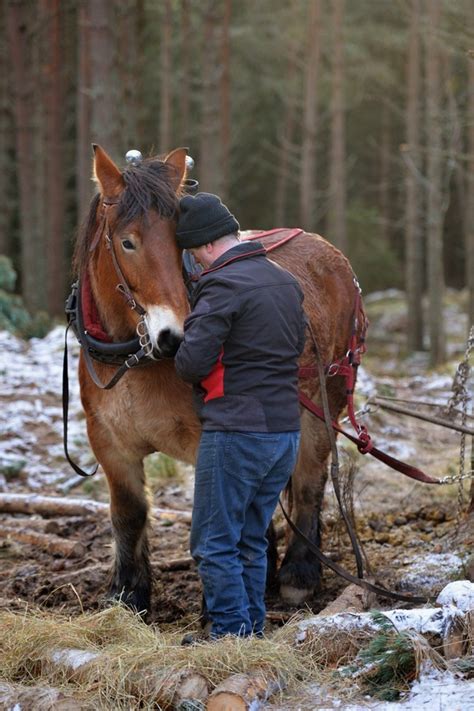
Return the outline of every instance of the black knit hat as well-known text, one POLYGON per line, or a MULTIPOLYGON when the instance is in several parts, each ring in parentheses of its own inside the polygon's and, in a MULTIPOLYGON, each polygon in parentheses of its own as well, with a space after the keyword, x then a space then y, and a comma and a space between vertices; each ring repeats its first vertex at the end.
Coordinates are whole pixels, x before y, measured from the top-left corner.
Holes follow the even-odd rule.
POLYGON ((180 200, 179 209, 179 214, 176 233, 178 244, 181 248, 186 249, 197 247, 206 244, 226 235, 235 233, 240 229, 240 225, 217 195, 206 193, 198 193, 194 195, 186 195, 180 200))

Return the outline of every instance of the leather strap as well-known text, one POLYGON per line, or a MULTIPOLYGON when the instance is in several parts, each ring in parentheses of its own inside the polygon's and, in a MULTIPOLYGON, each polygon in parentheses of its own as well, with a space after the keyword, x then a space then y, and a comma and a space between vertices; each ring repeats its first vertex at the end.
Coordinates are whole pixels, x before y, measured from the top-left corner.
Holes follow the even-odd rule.
POLYGON ((398 600, 411 603, 422 604, 432 601, 432 598, 417 596, 412 596, 394 592, 380 586, 373 584, 362 578, 357 577, 353 575, 326 556, 315 543, 309 540, 290 518, 283 505, 280 498, 279 504, 285 519, 292 530, 298 538, 304 542, 307 547, 317 558, 322 563, 338 575, 349 582, 357 585, 382 597, 398 600))
MULTIPOLYGON (((362 454, 369 454, 395 470, 400 472, 406 476, 421 482, 432 484, 441 484, 441 481, 428 475, 421 470, 397 459, 383 452, 373 445, 370 451, 366 450, 366 441, 350 434, 341 428, 336 422, 332 421, 332 426, 334 430, 343 435, 354 443, 362 454)), ((299 394, 300 403, 309 411, 321 420, 325 420, 323 411, 304 393, 300 389, 299 394)))
POLYGON ((98 464, 96 463, 92 471, 88 472, 85 471, 71 459, 68 448, 68 420, 69 398, 68 358, 67 336, 71 324, 68 325, 65 331, 65 337, 63 361, 62 394, 63 420, 63 442, 65 455, 67 460, 74 471, 79 475, 85 477, 93 476, 97 472, 98 464))

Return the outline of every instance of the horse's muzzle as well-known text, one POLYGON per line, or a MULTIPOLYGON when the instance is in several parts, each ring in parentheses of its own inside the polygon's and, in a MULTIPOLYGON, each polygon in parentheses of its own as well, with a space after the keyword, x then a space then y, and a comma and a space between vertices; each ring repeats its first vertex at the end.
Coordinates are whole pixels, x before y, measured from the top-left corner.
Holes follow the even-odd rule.
POLYGON ((161 357, 174 357, 183 339, 182 335, 178 334, 170 329, 163 329, 159 334, 157 341, 158 352, 161 357))

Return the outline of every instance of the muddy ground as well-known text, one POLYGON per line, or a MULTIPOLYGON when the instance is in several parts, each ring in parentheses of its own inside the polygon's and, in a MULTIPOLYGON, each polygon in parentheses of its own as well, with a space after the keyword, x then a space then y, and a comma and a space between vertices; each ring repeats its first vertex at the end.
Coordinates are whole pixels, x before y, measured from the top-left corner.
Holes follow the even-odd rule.
MULTIPOLYGON (((472 531, 460 515, 458 485, 435 487, 413 482, 367 456, 362 457, 340 439, 339 446, 345 472, 351 461, 354 472, 353 487, 357 526, 372 576, 391 588, 420 593, 435 593, 453 578, 465 576, 472 531)), ((61 450, 60 382, 62 331, 58 328, 45 339, 27 344, 2 334, 2 360, 0 364, 2 442, 0 452, 0 489, 6 492, 36 493, 108 500, 104 476, 99 473, 94 481, 81 482, 69 471, 61 450)), ((0 538, 0 609, 23 609, 26 604, 73 614, 81 610, 95 610, 103 604, 112 554, 110 524, 106 516, 70 517, 49 517, 0 514, 0 525, 40 531, 82 543, 87 553, 79 558, 54 556, 26 543, 16 541, 14 534, 0 538)), ((364 407, 368 396, 376 392, 413 401, 448 402, 455 367, 464 353, 462 318, 458 318, 450 340, 451 364, 434 372, 428 369, 425 355, 403 360, 400 347, 403 316, 395 298, 382 298, 371 306, 373 346, 361 373, 358 406, 364 407)), ((150 530, 154 589, 150 621, 159 625, 194 623, 200 610, 200 584, 193 564, 183 569, 165 570, 170 560, 188 557, 189 524, 155 521, 150 530)), ((372 407, 362 418, 380 448, 395 456, 410 461, 436 477, 455 474, 459 471, 460 435, 444 428, 372 407)), ((157 506, 191 510, 192 472, 179 464, 174 468, 159 466, 152 476, 153 502, 157 506)), ((334 560, 354 571, 353 557, 328 483, 323 516, 323 548, 334 560)), ((73 377, 71 414, 73 451, 84 462, 90 460, 73 377)), ((306 602, 305 609, 317 612, 338 594, 347 583, 325 570, 321 589, 306 602)), ((269 625, 279 624, 297 611, 273 594, 268 596, 269 625)), ((467 502, 467 481, 464 488, 464 510, 467 502)), ((73 348, 72 361, 77 360, 77 348, 73 348)))

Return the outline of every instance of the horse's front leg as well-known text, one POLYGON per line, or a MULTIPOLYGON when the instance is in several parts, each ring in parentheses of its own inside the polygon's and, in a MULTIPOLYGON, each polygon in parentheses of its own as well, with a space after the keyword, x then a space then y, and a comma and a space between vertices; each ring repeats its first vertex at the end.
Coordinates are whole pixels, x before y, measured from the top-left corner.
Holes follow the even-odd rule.
POLYGON ((106 474, 110 497, 110 511, 115 547, 115 556, 109 592, 109 598, 119 600, 140 612, 150 611, 151 583, 151 574, 147 533, 148 507, 143 466, 143 455, 125 450, 117 445, 117 441, 109 441, 103 432, 100 438, 96 426, 90 434, 91 446, 106 474))

